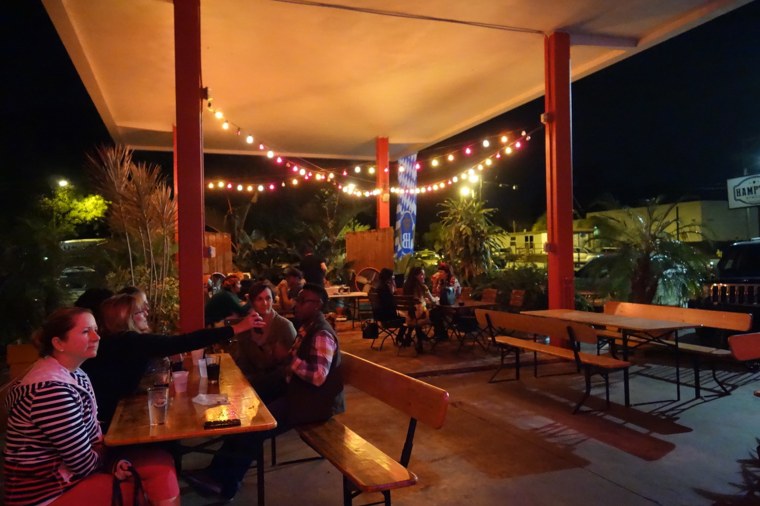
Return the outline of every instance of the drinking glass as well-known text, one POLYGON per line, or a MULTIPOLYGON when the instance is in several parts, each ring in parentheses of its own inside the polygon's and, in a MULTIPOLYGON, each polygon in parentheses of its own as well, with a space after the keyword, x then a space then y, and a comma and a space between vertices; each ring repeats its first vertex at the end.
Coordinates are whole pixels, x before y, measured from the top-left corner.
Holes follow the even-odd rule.
POLYGON ((168 386, 155 386, 148 389, 148 405, 150 425, 152 426, 165 424, 168 410, 169 396, 168 394, 169 390, 168 386))
POLYGON ((206 366, 208 379, 209 383, 218 383, 220 374, 220 358, 218 355, 206 356, 206 366))

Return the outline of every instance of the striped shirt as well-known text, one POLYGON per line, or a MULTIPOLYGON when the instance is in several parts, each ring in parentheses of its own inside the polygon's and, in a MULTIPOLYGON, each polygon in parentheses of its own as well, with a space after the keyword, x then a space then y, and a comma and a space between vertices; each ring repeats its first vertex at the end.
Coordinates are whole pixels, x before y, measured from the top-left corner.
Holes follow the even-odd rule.
MULTIPOLYGON (((5 452, 5 500, 7 505, 34 505, 47 503, 56 498, 90 474, 100 465, 100 457, 93 447, 101 443, 102 435, 96 419, 96 409, 92 388, 86 374, 79 369, 71 373, 61 367, 49 380, 27 382, 22 378, 12 386, 6 402, 9 410, 5 452)), ((40 362, 55 360, 48 358, 40 362)))

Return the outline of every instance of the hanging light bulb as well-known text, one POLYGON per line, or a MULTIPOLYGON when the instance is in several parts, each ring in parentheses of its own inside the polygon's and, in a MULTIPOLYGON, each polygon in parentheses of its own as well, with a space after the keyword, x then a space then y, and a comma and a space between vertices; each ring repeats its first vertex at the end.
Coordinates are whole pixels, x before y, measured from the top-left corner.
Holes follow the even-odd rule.
POLYGON ((223 117, 223 113, 219 110, 217 110, 214 114, 215 118, 220 119, 224 118, 223 117))
POLYGON ((506 144, 508 141, 508 136, 504 135, 502 135, 500 139, 502 144, 506 144))
POLYGON ((246 142, 249 144, 252 144, 254 141, 254 137, 252 135, 248 135, 246 138, 246 142))
POLYGON ((449 162, 455 161, 454 160, 455 158, 453 154, 449 154, 447 158, 449 162))
POLYGON ((487 139, 486 139, 482 141, 482 144, 484 148, 488 148, 490 145, 490 141, 487 139))
POLYGON ((436 167, 440 166, 439 165, 439 163, 438 159, 433 159, 431 162, 431 166, 436 167))
POLYGON ((224 130, 228 130, 230 125, 229 126, 229 122, 225 120, 222 125, 222 127, 224 130))

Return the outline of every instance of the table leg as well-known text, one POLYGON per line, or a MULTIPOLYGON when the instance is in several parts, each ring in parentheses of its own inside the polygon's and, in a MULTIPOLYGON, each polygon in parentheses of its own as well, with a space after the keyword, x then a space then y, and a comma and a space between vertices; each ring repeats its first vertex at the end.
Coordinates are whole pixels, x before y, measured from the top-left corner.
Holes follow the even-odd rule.
POLYGON ((264 461, 263 440, 259 439, 255 447, 257 467, 257 492, 258 494, 257 501, 258 506, 265 506, 265 495, 264 472, 264 461))
POLYGON ((678 337, 678 333, 676 330, 674 340, 675 338, 675 360, 676 372, 677 394, 677 401, 680 401, 681 396, 680 391, 680 363, 679 352, 678 337))
MULTIPOLYGON (((630 407, 629 375, 629 368, 625 367, 623 371, 624 387, 624 392, 625 406, 630 407)), ((622 332, 623 350, 623 360, 628 362, 628 333, 625 331, 622 332)))

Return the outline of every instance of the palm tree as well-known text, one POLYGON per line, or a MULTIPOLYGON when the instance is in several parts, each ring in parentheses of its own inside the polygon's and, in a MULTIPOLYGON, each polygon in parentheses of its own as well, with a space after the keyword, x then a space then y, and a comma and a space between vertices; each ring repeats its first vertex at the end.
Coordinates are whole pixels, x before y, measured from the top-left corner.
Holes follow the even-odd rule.
POLYGON ((598 238, 601 245, 617 248, 617 252, 608 259, 606 266, 611 285, 617 290, 617 297, 641 303, 683 304, 689 297, 700 295, 702 282, 708 273, 708 257, 693 245, 681 241, 678 236, 701 234, 697 227, 688 225, 679 225, 674 211, 679 202, 663 205, 660 198, 646 200, 643 208, 623 208, 620 214, 590 218, 600 232, 598 238))
POLYGON ((462 279, 466 282, 481 274, 493 270, 493 252, 499 248, 498 236, 503 235, 504 231, 501 227, 494 225, 491 218, 497 209, 492 208, 484 208, 485 203, 477 198, 462 198, 458 200, 448 199, 439 205, 444 209, 437 214, 441 219, 444 256, 452 263, 462 279))

